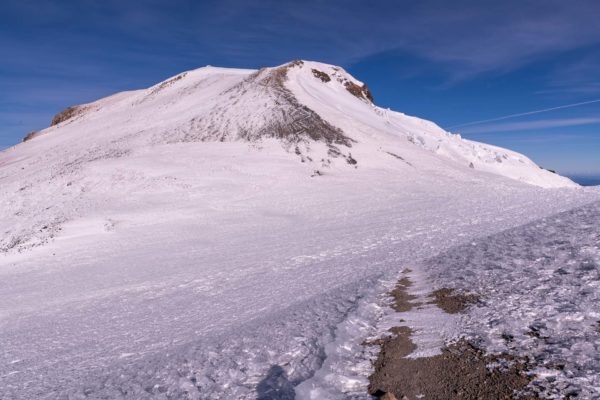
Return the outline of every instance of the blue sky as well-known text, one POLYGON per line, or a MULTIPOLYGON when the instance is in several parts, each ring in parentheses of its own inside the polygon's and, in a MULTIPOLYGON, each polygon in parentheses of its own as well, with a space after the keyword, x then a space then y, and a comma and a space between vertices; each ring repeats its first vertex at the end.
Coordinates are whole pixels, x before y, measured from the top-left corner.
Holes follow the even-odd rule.
POLYGON ((447 1, 412 0, 408 1, 345 0, 263 1, 236 0, 204 1, 179 0, 163 1, 70 0, 22 1, 3 2, 0 22, 0 149, 17 143, 25 133, 47 126, 53 114, 70 105, 87 102, 123 90, 146 87, 182 71, 207 65, 255 68, 280 64, 293 59, 317 60, 342 66, 371 87, 378 105, 432 120, 466 137, 522 151, 541 165, 566 174, 600 174, 600 102, 475 125, 456 126, 471 122, 600 99, 600 2, 595 0, 447 1))

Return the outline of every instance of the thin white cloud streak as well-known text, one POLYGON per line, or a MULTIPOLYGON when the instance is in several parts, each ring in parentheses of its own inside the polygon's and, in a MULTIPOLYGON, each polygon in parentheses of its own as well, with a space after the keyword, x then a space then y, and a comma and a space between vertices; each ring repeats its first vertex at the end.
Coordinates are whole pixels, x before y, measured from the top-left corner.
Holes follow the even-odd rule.
POLYGON ((600 99, 570 104, 543 109, 526 112, 507 115, 490 119, 476 121, 455 125, 448 127, 448 129, 452 129, 456 128, 482 124, 492 122, 520 117, 533 115, 561 109, 571 108, 600 102, 600 99))
MULTIPOLYGON (((342 5, 333 1, 308 0, 304 2, 279 2, 271 0, 256 3, 244 2, 242 8, 239 0, 220 0, 222 9, 239 11, 225 13, 228 17, 217 21, 236 27, 234 32, 243 31, 242 39, 250 31, 264 38, 269 44, 264 50, 276 48, 284 52, 288 49, 301 50, 313 57, 321 57, 335 63, 351 63, 382 52, 394 51, 407 52, 436 63, 445 64, 453 77, 464 78, 488 71, 508 71, 535 60, 544 55, 565 51, 599 42, 600 28, 594 19, 600 9, 600 2, 580 0, 578 6, 559 0, 522 0, 517 8, 508 3, 456 0, 450 8, 444 0, 426 0, 404 4, 398 9, 398 2, 390 0, 377 2, 377 7, 364 7, 364 1, 348 0, 342 5), (273 23, 260 24, 242 17, 247 16, 276 16, 280 29, 272 30, 273 23), (355 27, 369 26, 368 34, 355 27)), ((234 48, 254 54, 257 50, 253 41, 235 40, 230 44, 234 48)))
POLYGON ((461 131, 462 134, 488 133, 518 131, 527 130, 546 129, 575 126, 599 124, 600 122, 600 117, 587 117, 585 118, 550 119, 523 122, 495 124, 485 126, 469 128, 461 131))
POLYGON ((540 133, 511 139, 514 143, 533 144, 543 144, 560 142, 564 142, 566 141, 571 142, 574 140, 582 140, 586 138, 586 135, 564 133, 554 134, 540 133))

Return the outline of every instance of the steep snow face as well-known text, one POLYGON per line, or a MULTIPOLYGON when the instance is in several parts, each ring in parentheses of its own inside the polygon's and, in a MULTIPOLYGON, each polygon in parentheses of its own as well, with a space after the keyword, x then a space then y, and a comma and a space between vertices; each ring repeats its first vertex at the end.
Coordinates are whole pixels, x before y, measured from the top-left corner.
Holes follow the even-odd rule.
POLYGON ((538 166, 525 156, 508 150, 463 139, 459 135, 448 133, 432 122, 385 109, 376 106, 364 96, 357 96, 348 90, 349 82, 352 86, 361 87, 365 85, 351 76, 340 67, 314 62, 305 62, 296 68, 290 70, 287 85, 301 102, 314 110, 325 119, 341 129, 360 144, 352 153, 363 157, 356 157, 362 165, 380 164, 381 150, 398 155, 425 170, 431 165, 428 156, 424 162, 418 162, 424 156, 417 149, 422 149, 439 156, 444 159, 453 161, 456 165, 447 165, 448 169, 464 167, 492 173, 542 187, 573 187, 577 185, 567 178, 559 176, 538 166))
MULTIPOLYGON (((50 128, 37 133, 34 137, 51 136, 50 145, 55 144, 57 134, 67 140, 77 141, 85 137, 84 147, 89 147, 90 142, 101 141, 108 147, 106 141, 110 140, 110 144, 129 151, 152 145, 164 143, 216 141, 221 142, 243 141, 254 142, 271 138, 277 138, 286 150, 298 156, 307 152, 315 153, 315 148, 322 144, 333 158, 343 155, 338 146, 351 147, 352 141, 339 129, 323 120, 318 114, 299 102, 284 84, 288 70, 300 66, 301 61, 277 67, 258 70, 239 70, 207 67, 177 75, 148 89, 120 94, 89 104, 68 108, 55 117, 50 128)), ((71 152, 78 149, 71 144, 71 152)))

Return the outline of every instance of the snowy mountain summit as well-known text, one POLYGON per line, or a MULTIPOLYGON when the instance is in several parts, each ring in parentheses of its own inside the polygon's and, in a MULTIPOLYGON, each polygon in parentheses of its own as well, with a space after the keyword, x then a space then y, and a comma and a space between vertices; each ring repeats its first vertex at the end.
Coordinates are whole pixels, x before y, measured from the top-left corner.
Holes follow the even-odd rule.
POLYGON ((120 157, 143 146, 165 143, 216 141, 220 142, 243 141, 257 144, 266 139, 277 139, 286 150, 316 168, 323 169, 341 161, 354 166, 381 166, 401 162, 419 169, 424 152, 436 155, 454 169, 468 168, 498 174, 527 183, 544 187, 575 186, 572 182, 537 166, 525 156, 503 149, 466 140, 444 131, 433 123, 375 106, 368 87, 337 66, 307 61, 295 61, 275 68, 264 68, 258 71, 207 67, 182 73, 148 89, 122 93, 88 104, 68 108, 53 118, 51 128, 29 135, 25 141, 41 136, 46 138, 37 140, 47 146, 67 140, 84 141, 77 151, 82 158, 120 157))
POLYGON ((47 240, 61 224, 118 203, 130 204, 135 192, 143 198, 178 192, 191 197, 195 186, 216 188, 223 178, 218 171, 240 169, 228 180, 245 179, 253 169, 274 179, 285 179, 296 174, 303 177, 351 176, 361 180, 361 172, 370 171, 380 177, 393 173, 408 182, 430 178, 435 182, 485 180, 492 176, 502 176, 526 183, 549 188, 577 186, 568 179, 540 168, 524 156, 507 150, 466 140, 445 131, 433 123, 376 106, 368 87, 339 67, 315 62, 295 61, 278 67, 248 70, 207 67, 182 73, 147 89, 119 93, 92 103, 70 107, 55 116, 49 128, 26 135, 23 143, 0 153, 0 177, 4 190, 1 199, 8 210, 2 218, 3 226, 13 227, 0 239, 0 250, 4 251, 47 240), (117 187, 124 193, 112 201, 117 187))

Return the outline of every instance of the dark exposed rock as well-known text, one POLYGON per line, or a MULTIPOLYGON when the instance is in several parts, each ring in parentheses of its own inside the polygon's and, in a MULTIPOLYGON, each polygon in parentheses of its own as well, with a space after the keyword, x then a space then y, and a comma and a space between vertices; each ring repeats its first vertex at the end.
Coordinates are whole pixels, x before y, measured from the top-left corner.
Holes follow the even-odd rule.
POLYGON ((347 157, 346 158, 347 163, 351 165, 356 165, 357 163, 356 159, 354 159, 350 153, 349 153, 347 157))
POLYGON ((326 83, 331 81, 331 77, 326 73, 318 70, 316 69, 312 69, 312 72, 315 77, 326 83))
POLYGON ((392 152, 386 151, 386 153, 395 158, 411 166, 413 166, 413 165, 401 156, 396 154, 392 152))
POLYGON ((386 153, 397 159, 404 161, 406 160, 402 157, 392 152, 386 151, 386 153))
POLYGON ((72 106, 68 107, 59 113, 54 116, 51 122, 51 126, 55 126, 76 116, 82 114, 86 110, 86 106, 72 106))
POLYGON ((31 132, 30 132, 23 137, 22 142, 25 142, 30 140, 36 137, 40 134, 38 131, 33 131, 31 132))
POLYGON ((524 390, 535 376, 526 373, 531 368, 525 361, 509 355, 488 355, 478 348, 465 340, 461 340, 442 349, 442 354, 430 357, 412 358, 406 357, 417 348, 410 338, 412 331, 407 327, 396 327, 391 330, 392 336, 379 341, 381 350, 374 366, 375 372, 370 376, 369 393, 380 398, 386 393, 392 393, 398 398, 417 399, 421 397, 434 400, 449 399, 480 400, 492 399, 535 398, 528 394, 518 397, 517 393, 524 390), (499 365, 489 369, 491 364, 499 365))
POLYGON ((540 167, 540 168, 555 174, 557 173, 556 170, 546 168, 542 167, 540 167))
POLYGON ((374 100, 372 95, 366 84, 363 84, 363 86, 360 86, 350 81, 346 81, 345 84, 346 89, 352 94, 360 99, 365 99, 372 103, 374 100))
POLYGON ((479 295, 459 293, 449 288, 443 288, 433 292, 432 295, 434 299, 433 303, 435 304, 444 311, 450 314, 458 313, 463 311, 470 305, 479 301, 479 295))

